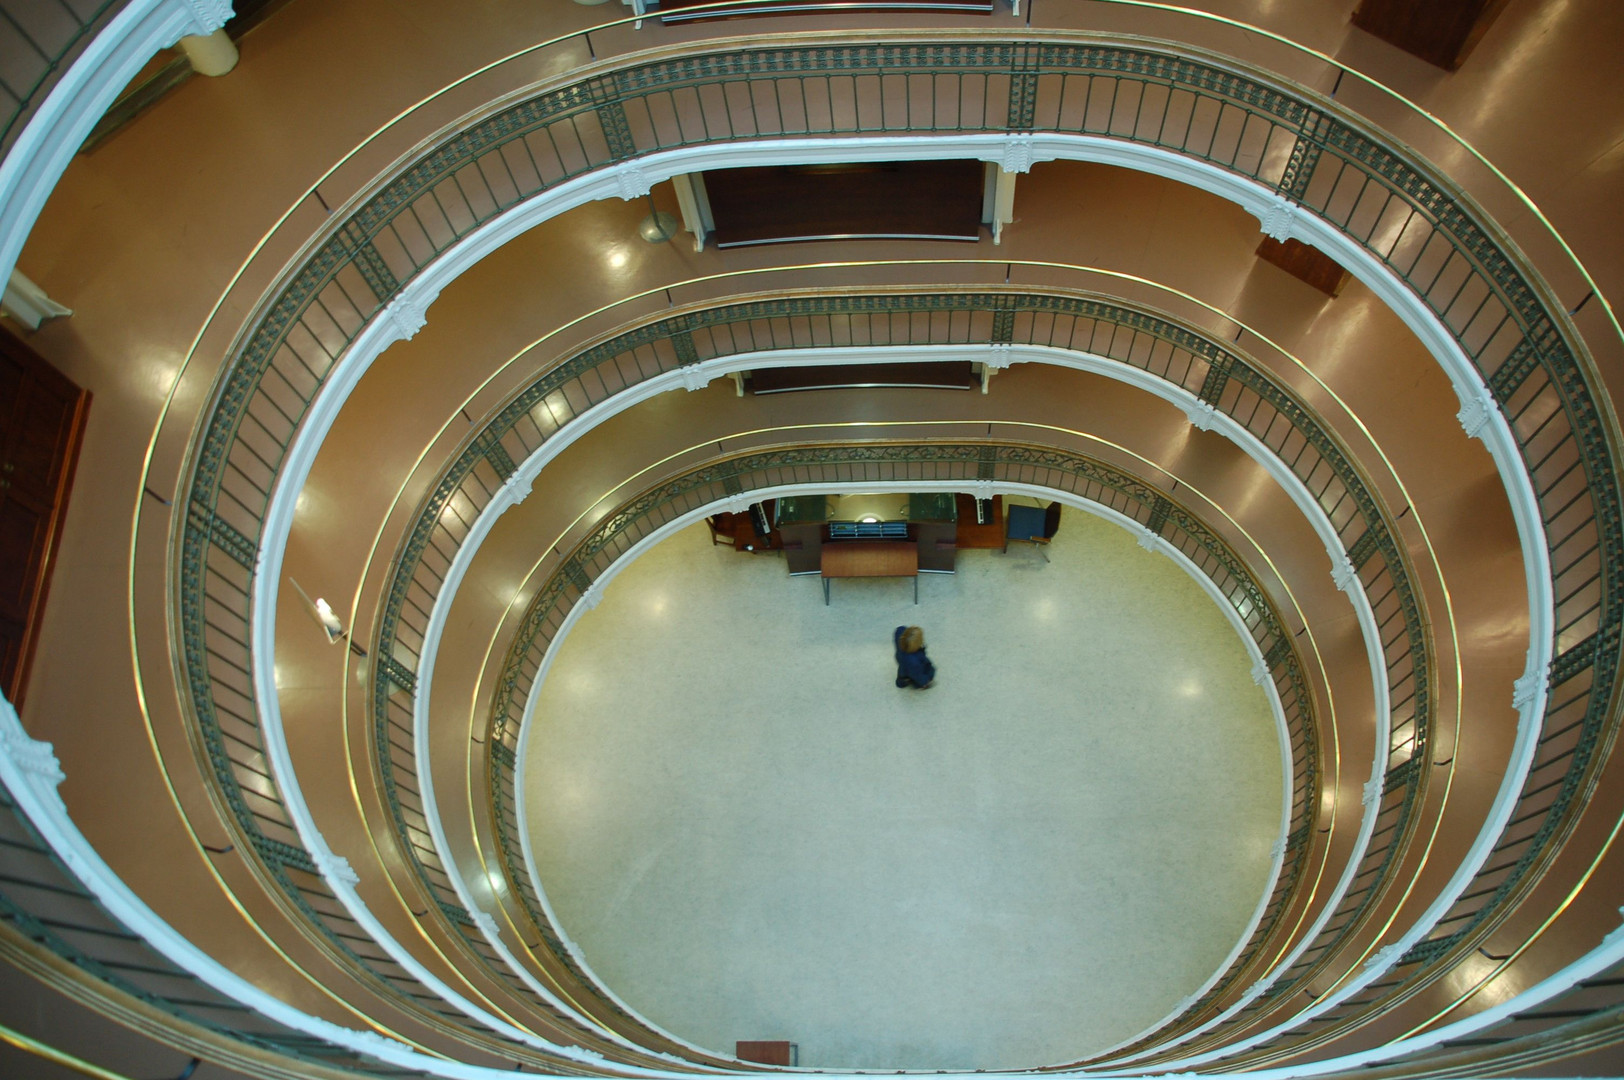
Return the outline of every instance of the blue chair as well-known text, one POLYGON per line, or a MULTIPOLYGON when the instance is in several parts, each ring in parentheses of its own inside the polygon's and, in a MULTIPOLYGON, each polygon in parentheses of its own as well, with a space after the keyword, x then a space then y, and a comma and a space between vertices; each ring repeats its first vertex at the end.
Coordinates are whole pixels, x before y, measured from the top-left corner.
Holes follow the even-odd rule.
POLYGON ((1046 508, 1018 505, 1008 505, 1006 512, 1006 535, 1003 551, 1007 553, 1009 541, 1019 541, 1032 543, 1046 562, 1050 561, 1042 548, 1047 545, 1058 530, 1061 507, 1060 502, 1052 502, 1046 508))

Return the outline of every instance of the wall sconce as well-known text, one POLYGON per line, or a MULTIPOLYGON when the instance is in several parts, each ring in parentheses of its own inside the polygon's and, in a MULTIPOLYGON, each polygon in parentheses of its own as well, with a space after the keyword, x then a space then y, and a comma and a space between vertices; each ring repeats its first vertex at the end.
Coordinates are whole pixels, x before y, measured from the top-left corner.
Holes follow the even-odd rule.
POLYGON ((305 592, 295 579, 288 577, 288 581, 304 602, 307 609, 326 635, 329 643, 333 644, 344 637, 344 627, 334 611, 325 599, 319 597, 313 600, 305 592))
POLYGON ((327 635, 330 643, 335 643, 343 634, 343 627, 340 621, 326 600, 319 597, 314 600, 314 606, 319 621, 327 635))

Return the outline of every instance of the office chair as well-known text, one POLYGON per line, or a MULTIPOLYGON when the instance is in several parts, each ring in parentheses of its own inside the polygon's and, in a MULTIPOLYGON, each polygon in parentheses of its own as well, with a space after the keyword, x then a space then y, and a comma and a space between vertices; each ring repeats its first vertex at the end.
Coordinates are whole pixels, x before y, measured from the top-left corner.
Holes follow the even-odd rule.
POLYGON ((719 544, 731 547, 735 546, 735 541, 733 533, 733 514, 724 512, 708 516, 705 520, 714 546, 719 544))
POLYGON ((1006 512, 1006 533, 1003 551, 1007 554, 1009 541, 1029 542, 1034 545, 1046 563, 1050 561, 1043 548, 1049 544, 1058 529, 1062 504, 1056 501, 1043 508, 1017 505, 1008 505, 1006 512))

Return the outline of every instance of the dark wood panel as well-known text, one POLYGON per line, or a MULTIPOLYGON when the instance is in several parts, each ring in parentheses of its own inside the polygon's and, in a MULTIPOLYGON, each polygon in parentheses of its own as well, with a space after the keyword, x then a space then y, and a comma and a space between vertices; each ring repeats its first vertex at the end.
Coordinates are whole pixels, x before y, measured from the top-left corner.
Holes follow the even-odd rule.
POLYGON ((1446 70, 1456 70, 1504 6, 1507 0, 1362 0, 1352 16, 1353 25, 1407 52, 1446 70))
POLYGON ((824 526, 821 522, 803 522, 780 525, 778 530, 781 536, 787 562, 788 574, 818 573, 821 563, 821 551, 824 526))
POLYGON ((980 382, 969 360, 927 363, 838 365, 760 369, 750 372, 745 386, 752 394, 768 394, 792 391, 849 388, 928 388, 966 390, 979 387, 980 382))
POLYGON ((16 496, 11 490, 0 490, 0 619, 20 623, 26 620, 40 563, 44 556, 44 542, 50 522, 49 505, 41 506, 37 500, 16 496))
MULTIPOLYGON (((783 548, 783 541, 778 529, 771 529, 764 535, 758 535, 755 530, 755 523, 749 511, 735 513, 723 512, 712 516, 710 520, 715 533, 713 538, 724 536, 730 538, 735 551, 754 551, 777 550, 783 548)), ((769 499, 762 503, 768 522, 772 520, 775 500, 769 499)))
POLYGON ((662 21, 667 23, 750 16, 813 13, 828 13, 831 8, 855 11, 896 11, 930 13, 963 13, 992 14, 994 0, 846 0, 834 3, 824 0, 810 3, 805 0, 744 0, 710 11, 690 10, 705 4, 715 4, 719 0, 658 0, 657 11, 662 21))
POLYGON ((0 688, 14 704, 22 703, 68 499, 90 397, 8 331, 0 327, 0 688))
POLYGON ((975 513, 975 498, 967 494, 957 494, 956 499, 957 518, 956 535, 956 546, 961 549, 1001 549, 1004 545, 1004 509, 1001 495, 992 498, 992 517, 986 524, 977 524, 975 513))
POLYGON ((901 238, 973 241, 980 239, 986 166, 977 161, 920 161, 715 170, 702 174, 715 226, 714 237, 719 247, 838 238, 901 238))
POLYGON ((739 1060, 778 1066, 793 1066, 797 1064, 797 1046, 789 1041, 737 1041, 735 1055, 739 1060))
POLYGON ((1338 296, 1350 276, 1342 266, 1314 247, 1293 239, 1282 242, 1266 237, 1255 253, 1264 260, 1285 270, 1294 276, 1332 297, 1338 296))
POLYGON ((912 526, 911 531, 918 548, 918 566, 921 571, 954 572, 956 568, 956 524, 952 522, 922 522, 912 526))

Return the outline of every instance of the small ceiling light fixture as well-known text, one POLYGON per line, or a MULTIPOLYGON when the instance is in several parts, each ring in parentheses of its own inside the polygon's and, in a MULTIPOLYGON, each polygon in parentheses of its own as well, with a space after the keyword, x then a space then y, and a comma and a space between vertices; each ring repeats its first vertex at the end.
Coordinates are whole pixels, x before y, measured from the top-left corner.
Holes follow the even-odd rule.
POLYGON ((865 515, 860 520, 864 523, 878 523, 880 519, 875 515, 865 515))

